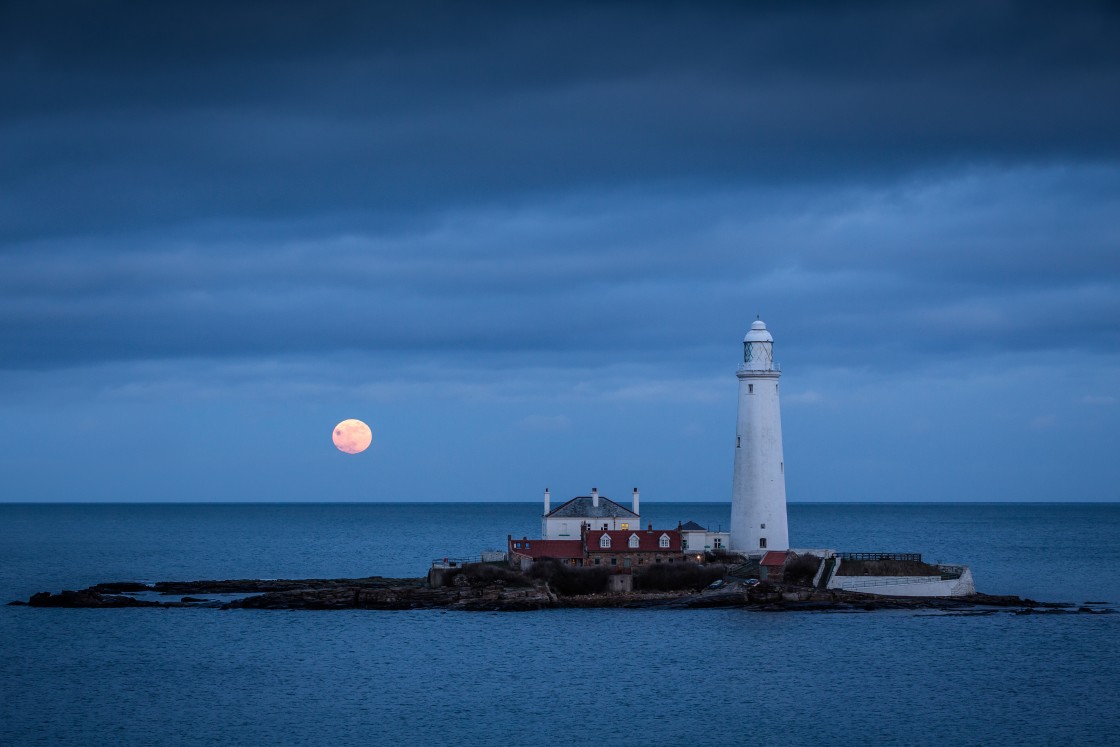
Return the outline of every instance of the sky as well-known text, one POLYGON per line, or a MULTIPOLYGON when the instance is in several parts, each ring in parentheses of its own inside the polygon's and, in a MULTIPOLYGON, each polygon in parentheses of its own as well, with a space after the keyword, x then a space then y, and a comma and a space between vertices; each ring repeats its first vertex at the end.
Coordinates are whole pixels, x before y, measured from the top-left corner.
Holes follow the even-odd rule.
POLYGON ((729 501, 742 337, 758 315, 769 325, 781 367, 785 461, 789 501, 1120 501, 1120 8, 1105 2, 844 3, 421 2, 103 2, 0 2, 0 501, 537 501, 547 486, 556 500, 598 489, 622 500, 637 485, 644 501, 729 501), (348 417, 369 423, 374 445, 357 456, 333 448, 332 426, 348 417))

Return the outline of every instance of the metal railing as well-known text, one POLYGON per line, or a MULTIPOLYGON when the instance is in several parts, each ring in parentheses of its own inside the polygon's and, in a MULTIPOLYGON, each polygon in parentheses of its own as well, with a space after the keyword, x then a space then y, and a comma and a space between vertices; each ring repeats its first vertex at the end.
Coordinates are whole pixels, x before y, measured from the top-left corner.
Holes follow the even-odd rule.
POLYGON ((840 552, 835 554, 843 560, 854 561, 882 561, 886 560, 903 561, 911 561, 922 562, 922 555, 919 553, 894 553, 840 552))
POLYGON ((432 559, 432 567, 441 568, 452 568, 459 567, 468 564, 481 562, 477 559, 472 557, 444 557, 442 558, 436 558, 432 559))

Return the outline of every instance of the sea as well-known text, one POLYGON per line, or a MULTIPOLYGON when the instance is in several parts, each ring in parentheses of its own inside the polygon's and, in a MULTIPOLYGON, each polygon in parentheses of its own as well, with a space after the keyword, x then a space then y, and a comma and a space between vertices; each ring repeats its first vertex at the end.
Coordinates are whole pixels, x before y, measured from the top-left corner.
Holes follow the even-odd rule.
MULTIPOLYGON (((1120 614, 962 616, 915 611, 779 613, 742 610, 558 610, 518 613, 423 611, 277 611, 194 609, 44 609, 0 605, 0 745, 549 745, 1120 745, 1120 614)), ((507 537, 540 534, 539 504, 491 503, 0 505, 0 602, 107 581, 424 575, 434 557, 464 557, 505 546, 507 537)), ((970 565, 979 591, 1060 602, 1107 602, 1120 610, 1120 504, 794 504, 788 507, 791 545, 849 551, 920 552, 927 561, 970 565)), ((728 527, 729 504, 643 502, 643 519, 661 528, 692 520, 713 528, 728 527)))

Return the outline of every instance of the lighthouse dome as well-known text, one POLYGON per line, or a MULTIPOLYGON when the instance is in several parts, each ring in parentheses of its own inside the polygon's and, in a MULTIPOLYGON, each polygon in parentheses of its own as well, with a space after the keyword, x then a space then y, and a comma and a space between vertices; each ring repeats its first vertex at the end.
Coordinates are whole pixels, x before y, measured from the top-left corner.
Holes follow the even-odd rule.
POLYGON ((766 342, 773 343, 773 336, 768 331, 764 322, 759 319, 752 323, 751 328, 744 339, 744 343, 757 342, 766 342))

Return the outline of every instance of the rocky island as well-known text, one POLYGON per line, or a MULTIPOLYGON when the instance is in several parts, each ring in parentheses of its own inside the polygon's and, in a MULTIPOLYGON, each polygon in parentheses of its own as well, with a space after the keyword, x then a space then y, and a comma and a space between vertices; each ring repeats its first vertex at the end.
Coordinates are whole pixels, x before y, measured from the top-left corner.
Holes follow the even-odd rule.
POLYGON ((463 567, 446 585, 433 586, 425 578, 389 578, 376 576, 348 579, 220 580, 102 583, 78 591, 42 592, 9 604, 45 608, 193 608, 279 610, 408 610, 431 609, 510 612, 570 608, 690 609, 739 608, 762 611, 803 611, 858 612, 892 609, 926 610, 966 614, 990 614, 1002 610, 1018 614, 1055 613, 1102 614, 1114 611, 1098 602, 1081 605, 1039 602, 1014 596, 975 594, 964 597, 929 598, 881 596, 837 589, 821 589, 785 583, 758 582, 752 579, 722 578, 698 588, 634 591, 622 593, 582 592, 554 579, 545 579, 479 563, 463 567))

